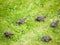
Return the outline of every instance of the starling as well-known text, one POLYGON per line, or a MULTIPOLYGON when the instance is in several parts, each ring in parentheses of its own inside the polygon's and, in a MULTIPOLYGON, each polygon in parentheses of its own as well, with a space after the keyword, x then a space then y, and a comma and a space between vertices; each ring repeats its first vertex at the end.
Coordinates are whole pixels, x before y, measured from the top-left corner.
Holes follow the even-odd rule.
POLYGON ((51 23, 51 27, 57 27, 59 20, 55 21, 51 23))
POLYGON ((45 21, 43 20, 47 17, 43 16, 40 16, 36 18, 36 21, 45 21))
POLYGON ((13 34, 10 33, 10 32, 6 32, 4 33, 7 38, 10 38, 13 34))
POLYGON ((26 18, 22 18, 24 19, 20 19, 16 22, 19 24, 23 24, 25 22, 26 18))
POLYGON ((48 42, 53 39, 49 36, 43 36, 42 39, 42 41, 47 42, 48 42))

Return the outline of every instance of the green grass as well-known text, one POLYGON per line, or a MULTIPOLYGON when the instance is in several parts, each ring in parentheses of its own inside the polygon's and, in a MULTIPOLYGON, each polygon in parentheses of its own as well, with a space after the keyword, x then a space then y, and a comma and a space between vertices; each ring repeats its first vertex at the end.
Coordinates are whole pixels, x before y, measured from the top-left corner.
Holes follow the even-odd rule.
POLYGON ((54 28, 50 27, 50 23, 54 21, 55 20, 59 20, 60 18, 60 16, 59 16, 57 11, 60 9, 60 0, 0 0, 0 45, 60 45, 60 22, 58 26, 59 27, 54 28), (52 41, 48 42, 43 42, 40 40, 42 36, 46 36, 45 35, 51 36, 52 37, 52 41), (42 16, 43 15, 47 17, 44 22, 36 22, 35 20, 37 16, 42 16), (10 32, 14 34, 14 36, 9 39, 8 39, 4 36, 4 32, 6 32, 6 31, 10 32), (21 19, 22 18, 27 18, 26 22, 24 24, 20 25, 16 24, 17 20, 21 19))

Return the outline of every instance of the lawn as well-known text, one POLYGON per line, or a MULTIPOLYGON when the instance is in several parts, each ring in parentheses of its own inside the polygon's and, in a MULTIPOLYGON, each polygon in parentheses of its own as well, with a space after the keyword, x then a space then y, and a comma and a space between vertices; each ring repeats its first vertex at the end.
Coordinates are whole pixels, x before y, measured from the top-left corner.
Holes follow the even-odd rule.
POLYGON ((55 21, 56 20, 60 20, 60 13, 59 15, 60 12, 58 11, 60 8, 60 0, 0 0, 0 45, 60 45, 60 21, 57 27, 55 28, 53 28, 50 26, 51 22, 55 21), (49 42, 47 42, 41 41, 41 38, 44 36, 49 36, 53 39, 49 42), (18 22, 16 21, 23 18, 27 18, 26 22, 20 25, 19 25, 15 22, 18 22), (35 19, 39 16, 45 16, 47 17, 43 20, 45 21, 37 22, 35 19), (10 32, 14 34, 11 38, 7 39, 9 38, 5 37, 4 33, 6 32, 10 32))

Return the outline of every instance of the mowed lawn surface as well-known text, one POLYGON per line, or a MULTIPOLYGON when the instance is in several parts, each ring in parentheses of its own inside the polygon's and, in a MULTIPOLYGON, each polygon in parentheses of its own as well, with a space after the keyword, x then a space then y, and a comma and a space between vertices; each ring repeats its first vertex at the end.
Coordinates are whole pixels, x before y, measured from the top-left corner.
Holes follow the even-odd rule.
POLYGON ((50 26, 51 22, 55 21, 56 20, 60 20, 60 14, 59 16, 58 11, 60 8, 60 0, 0 0, 0 45, 60 45, 60 22, 56 28, 53 28, 50 26), (53 39, 49 42, 45 42, 41 41, 41 38, 44 36, 49 36, 53 39), (45 16, 47 17, 43 20, 45 21, 38 22, 34 20, 39 16, 45 16), (16 21, 23 18, 27 18, 26 22, 20 25, 19 25, 15 22, 18 22, 16 21), (10 32, 14 34, 11 38, 7 39, 9 38, 6 38, 4 34, 6 32, 10 32))

